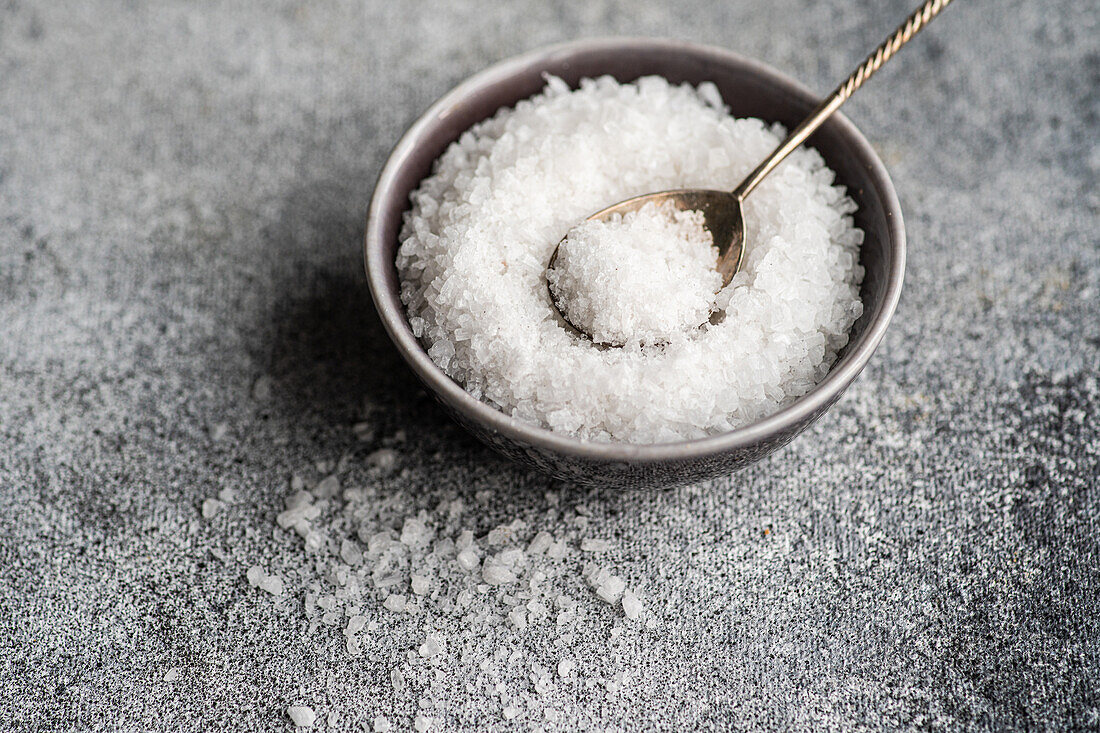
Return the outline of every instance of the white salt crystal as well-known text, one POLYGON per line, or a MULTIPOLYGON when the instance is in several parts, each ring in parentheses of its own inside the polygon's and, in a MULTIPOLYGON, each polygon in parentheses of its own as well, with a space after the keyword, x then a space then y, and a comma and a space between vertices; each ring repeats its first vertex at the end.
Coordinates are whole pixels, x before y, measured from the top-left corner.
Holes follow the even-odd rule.
POLYGON ((324 535, 316 530, 308 529, 303 537, 304 541, 304 546, 307 551, 314 552, 318 551, 324 546, 325 540, 324 535))
POLYGON ((363 555, 357 544, 353 541, 345 538, 341 543, 340 556, 348 565, 355 566, 362 564, 363 560, 363 555))
POLYGON ((354 615, 349 618, 347 626, 344 634, 350 636, 358 633, 366 626, 367 620, 363 615, 354 615))
POLYGON ((236 500, 236 492, 230 488, 224 488, 218 492, 218 499, 225 504, 233 504, 236 500))
POLYGON ((404 595, 396 594, 392 594, 386 598, 383 604, 385 608, 395 613, 399 613, 405 610, 406 604, 406 598, 404 595))
POLYGON ((644 611, 644 607, 640 600, 631 590, 628 589, 623 591, 621 600, 624 613, 629 619, 638 619, 644 611))
POLYGON ((531 541, 527 549, 527 554, 532 555, 540 555, 547 551, 553 541, 552 535, 548 532, 544 531, 539 531, 531 541))
POLYGON ((316 714, 309 706, 289 706, 286 712, 296 726, 302 728, 312 728, 316 720, 316 714))
POLYGON ((217 499, 209 498, 202 503, 201 512, 202 516, 206 519, 210 519, 217 515, 225 505, 223 502, 217 499))
POLYGON ((313 503, 314 499, 313 495, 303 489, 299 489, 287 497, 285 504, 287 510, 300 510, 305 511, 307 507, 313 503))
POLYGON ((509 621, 518 629, 522 631, 526 629, 528 625, 527 615, 525 611, 522 607, 516 607, 511 610, 508 615, 509 621))
POLYGON ((424 733, 430 729, 432 723, 431 719, 422 715, 417 715, 414 719, 414 728, 419 733, 424 733))
POLYGON ((169 683, 177 681, 179 679, 180 673, 177 668, 171 668, 164 674, 163 679, 164 681, 169 683))
POLYGON ((430 541, 431 533, 423 521, 410 517, 405 520, 400 538, 401 543, 410 546, 420 546, 430 541))
POLYGON ((443 653, 443 646, 441 640, 434 636, 428 635, 425 640, 418 649, 418 653, 422 657, 428 658, 437 656, 443 653))
POLYGON ((557 670, 560 677, 564 679, 568 678, 576 667, 575 662, 570 659, 563 659, 559 661, 557 670))
POLYGON ((246 571, 246 579, 250 585, 259 589, 275 595, 282 595, 284 589, 284 585, 282 579, 276 576, 267 574, 261 566, 257 565, 253 565, 246 571))
POLYGON ((388 532, 382 531, 369 536, 367 541, 368 553, 372 555, 376 555, 392 543, 393 539, 388 532))
POLYGON ((482 576, 485 582, 491 585, 501 585, 515 582, 517 578, 514 572, 508 568, 496 562, 490 563, 487 562, 482 570, 482 576))
POLYGON ((514 706, 510 705, 506 705, 502 710, 502 716, 507 720, 511 720, 517 717, 519 713, 519 709, 514 706))
POLYGON ((312 494, 319 499, 326 499, 334 497, 339 493, 340 487, 339 479, 334 475, 330 475, 320 481, 313 489, 312 494))
POLYGON ((566 555, 567 547, 564 541, 555 541, 547 548, 546 553, 547 556, 552 559, 561 559, 566 555))
POLYGON ((271 377, 267 375, 262 375, 254 383, 252 389, 252 397, 257 401, 263 402, 271 399, 273 388, 273 382, 271 377))
POLYGON ((404 675, 399 668, 394 667, 391 671, 390 676, 391 684, 396 695, 403 696, 407 688, 406 680, 404 675))
POLYGON ((373 722, 373 730, 377 733, 389 733, 391 730, 391 725, 387 718, 383 716, 377 716, 373 722))
POLYGON ((596 595, 602 600, 610 604, 617 602, 623 593, 625 588, 625 583, 617 576, 612 575, 601 582, 596 589, 596 595))
POLYGON ((411 588, 413 593, 417 595, 424 595, 429 592, 431 583, 429 579, 423 576, 417 575, 411 575, 411 588))
POLYGON ((216 442, 220 442, 228 435, 229 427, 225 422, 220 422, 213 425, 210 431, 211 439, 216 442))
POLYGON ((458 553, 456 560, 459 565, 465 570, 470 571, 474 570, 479 564, 479 559, 477 553, 472 549, 465 549, 458 553))

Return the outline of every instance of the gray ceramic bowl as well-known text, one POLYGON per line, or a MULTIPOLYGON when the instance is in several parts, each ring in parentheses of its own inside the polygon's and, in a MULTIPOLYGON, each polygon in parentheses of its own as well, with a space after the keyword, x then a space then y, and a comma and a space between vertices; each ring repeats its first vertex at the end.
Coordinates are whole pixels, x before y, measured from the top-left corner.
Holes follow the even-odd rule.
POLYGON ((866 233, 860 259, 867 272, 862 287, 864 313, 852 329, 849 343, 826 378, 804 397, 767 418, 728 433, 693 441, 646 445, 594 443, 577 440, 510 417, 470 396, 432 362, 406 322, 394 260, 403 215, 409 206, 409 194, 430 171, 434 160, 471 125, 543 89, 545 72, 575 84, 582 78, 609 74, 624 82, 646 75, 660 75, 675 83, 714 81, 735 116, 752 116, 793 126, 813 108, 819 99, 811 91, 767 66, 724 50, 668 40, 623 38, 580 41, 537 50, 497 64, 467 80, 439 100, 418 119, 398 143, 381 172, 370 207, 364 248, 368 281, 380 319, 404 359, 458 422, 502 454, 558 477, 587 484, 628 488, 674 486, 730 473, 783 446, 825 412, 863 369, 883 336, 899 298, 904 271, 905 237, 898 200, 884 165, 863 136, 847 119, 837 113, 810 139, 859 205, 856 222, 866 233))

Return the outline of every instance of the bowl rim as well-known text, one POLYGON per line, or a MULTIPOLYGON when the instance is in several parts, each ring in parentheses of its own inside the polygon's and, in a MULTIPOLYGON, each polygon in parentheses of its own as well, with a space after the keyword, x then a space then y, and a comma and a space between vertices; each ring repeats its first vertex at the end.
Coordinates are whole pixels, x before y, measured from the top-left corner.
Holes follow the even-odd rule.
POLYGON ((473 94, 537 65, 566 60, 577 53, 660 50, 685 53, 726 65, 740 65, 793 95, 817 101, 818 97, 809 88, 765 64, 723 48, 666 38, 630 37, 601 37, 572 41, 541 47, 504 59, 465 79, 433 103, 403 134, 388 157, 378 177, 370 203, 364 242, 364 259, 369 288, 380 320, 399 352, 420 379, 448 405, 488 429, 519 443, 587 460, 648 463, 699 458, 750 447, 783 432, 795 431, 829 406, 860 373, 883 338, 900 298, 906 258, 906 240, 899 199, 883 162, 856 126, 838 111, 830 121, 863 152, 870 163, 868 175, 882 193, 882 204, 895 255, 887 275, 882 302, 859 340, 852 345, 848 354, 810 391, 779 411, 732 431, 696 439, 664 443, 643 444, 587 441, 567 436, 511 416, 472 396, 433 362, 410 329, 399 297, 390 298, 383 268, 396 266, 381 256, 383 207, 393 198, 399 171, 405 166, 427 128, 452 113, 454 107, 473 94))

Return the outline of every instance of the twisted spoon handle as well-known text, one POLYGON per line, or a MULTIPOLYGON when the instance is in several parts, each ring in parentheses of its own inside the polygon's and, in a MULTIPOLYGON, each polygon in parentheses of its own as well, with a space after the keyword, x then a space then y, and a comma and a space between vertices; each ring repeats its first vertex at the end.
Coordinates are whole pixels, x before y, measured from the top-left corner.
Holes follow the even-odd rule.
POLYGON ((743 201, 771 171, 794 150, 798 147, 892 56, 946 7, 953 0, 928 0, 906 20, 903 24, 874 51, 866 58, 864 62, 789 135, 732 193, 743 201))

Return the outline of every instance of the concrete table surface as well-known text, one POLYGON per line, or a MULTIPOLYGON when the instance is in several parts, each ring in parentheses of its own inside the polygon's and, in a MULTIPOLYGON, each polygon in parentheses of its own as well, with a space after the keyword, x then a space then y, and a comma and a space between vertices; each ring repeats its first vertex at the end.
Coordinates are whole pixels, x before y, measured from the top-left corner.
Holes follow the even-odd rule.
MULTIPOLYGON (((910 10, 911 2, 638 0, 476 2, 7 0, 0 8, 0 727, 19 730, 291 730, 287 705, 310 705, 321 730, 371 730, 380 716, 399 731, 430 718, 431 730, 967 729, 1100 727, 1100 47, 1100 8, 1088 1, 960 0, 845 108, 891 167, 911 237, 907 281, 897 318, 870 367, 834 410, 792 445, 743 473, 658 495, 581 491, 508 464, 452 426, 399 361, 370 309, 359 249, 373 179, 402 130, 440 93, 495 60, 547 43, 594 35, 661 35, 717 44, 766 61, 824 92, 910 10), (430 614, 393 621, 360 658, 347 655, 339 628, 306 624, 301 587, 318 575, 297 536, 274 525, 294 472, 319 476, 316 464, 377 497, 415 509, 463 498, 476 534, 519 517, 530 528, 609 539, 604 561, 644 597, 656 628, 634 626, 575 581, 587 631, 567 641, 541 625, 512 640, 532 660, 576 659, 576 679, 532 692, 531 669, 498 668, 504 693, 458 655, 427 667, 414 658, 430 614), (279 600, 249 586, 244 571, 258 563, 295 582, 279 600), (365 457, 382 446, 396 450, 397 468, 379 472, 365 457), (227 488, 238 498, 205 519, 201 504, 227 488), (390 674, 400 664, 411 671, 395 690, 390 674)), ((580 554, 564 563, 561 583, 580 574, 580 554)))

